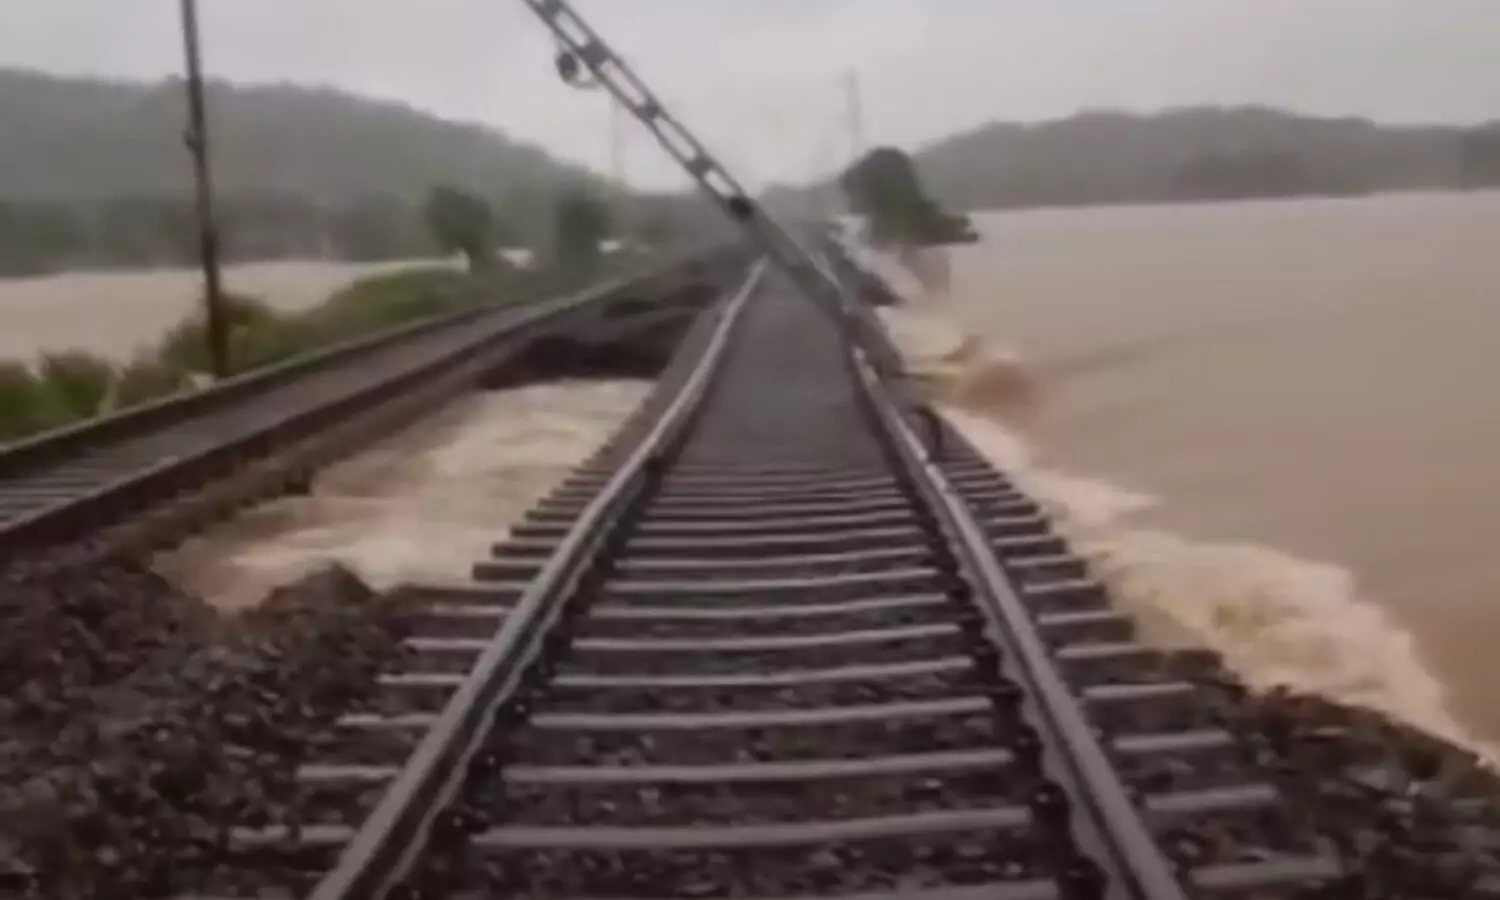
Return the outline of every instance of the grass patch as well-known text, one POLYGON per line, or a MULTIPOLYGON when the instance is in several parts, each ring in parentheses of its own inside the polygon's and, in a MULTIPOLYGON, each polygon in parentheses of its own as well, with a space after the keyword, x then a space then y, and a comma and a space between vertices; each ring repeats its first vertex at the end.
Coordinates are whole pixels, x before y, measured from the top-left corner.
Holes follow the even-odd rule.
POLYGON ((110 396, 116 374, 115 366, 99 356, 81 351, 65 351, 45 354, 40 358, 36 371, 38 385, 42 390, 45 401, 55 407, 59 416, 67 420, 89 417, 99 413, 110 396))
MULTIPOLYGON (((201 312, 187 317, 168 329, 154 345, 123 365, 89 351, 73 350, 45 353, 32 363, 0 359, 0 445, 98 415, 158 400, 207 381, 211 370, 205 318, 201 312)), ((462 290, 466 276, 452 269, 426 267, 370 276, 351 283, 314 308, 295 313, 280 312, 256 298, 234 295, 226 298, 231 366, 236 374, 279 363, 339 341, 351 339, 473 304, 478 292, 462 290)))
MULTIPOLYGON (((200 311, 186 318, 170 328, 149 355, 164 365, 186 373, 208 374, 212 369, 207 337, 208 331, 205 314, 200 311)), ((274 327, 284 318, 270 307, 256 299, 237 295, 225 296, 224 307, 231 349, 248 334, 274 327)), ((231 360, 237 362, 235 355, 231 351, 231 360)))
POLYGON ((52 411, 46 401, 46 395, 39 377, 28 365, 12 361, 2 361, 0 365, 0 441, 10 441, 61 423, 52 421, 52 411))
POLYGON ((193 382, 188 373, 160 359, 147 355, 143 355, 116 370, 110 409, 123 409, 176 393, 188 387, 193 382))

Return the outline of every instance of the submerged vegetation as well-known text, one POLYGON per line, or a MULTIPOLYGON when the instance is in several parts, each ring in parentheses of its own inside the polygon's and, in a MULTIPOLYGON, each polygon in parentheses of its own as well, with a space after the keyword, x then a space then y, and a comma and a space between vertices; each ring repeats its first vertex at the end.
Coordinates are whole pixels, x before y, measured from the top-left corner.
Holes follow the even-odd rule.
MULTIPOLYGON (((0 361, 0 442, 11 441, 45 430, 156 400, 205 382, 210 368, 202 313, 189 316, 165 332, 155 344, 122 364, 88 351, 72 350, 42 353, 34 362, 0 361)), ((411 269, 360 279, 310 310, 292 313, 278 311, 254 298, 235 296, 226 297, 233 371, 239 373, 274 364, 325 345, 456 308, 464 299, 454 288, 461 275, 447 268, 411 269)))
MULTIPOLYGON (((513 302, 580 288, 587 277, 569 272, 510 270, 475 281, 458 269, 434 266, 410 268, 358 279, 313 308, 297 312, 282 312, 253 297, 234 296, 227 298, 232 369, 236 374, 271 365, 324 347, 501 297, 513 302)), ((143 404, 206 383, 210 369, 203 316, 199 312, 174 325, 153 345, 122 364, 88 351, 71 350, 43 353, 32 363, 0 360, 0 444, 97 416, 143 404)))
MULTIPOLYGON (((611 256, 602 251, 613 225, 607 205, 584 191, 565 192, 554 200, 555 235, 541 265, 524 268, 506 262, 497 249, 513 236, 485 198, 450 185, 433 187, 424 206, 426 225, 437 248, 467 258, 469 271, 442 265, 418 266, 360 278, 308 311, 282 312, 253 297, 227 296, 224 301, 229 329, 229 354, 232 375, 270 365, 319 348, 496 298, 513 301, 573 291, 609 272, 611 262, 630 260, 630 254, 611 256)), ((0 360, 0 444, 82 420, 143 404, 205 383, 212 369, 204 314, 198 312, 173 326, 150 348, 122 364, 83 350, 44 353, 33 363, 0 360)))

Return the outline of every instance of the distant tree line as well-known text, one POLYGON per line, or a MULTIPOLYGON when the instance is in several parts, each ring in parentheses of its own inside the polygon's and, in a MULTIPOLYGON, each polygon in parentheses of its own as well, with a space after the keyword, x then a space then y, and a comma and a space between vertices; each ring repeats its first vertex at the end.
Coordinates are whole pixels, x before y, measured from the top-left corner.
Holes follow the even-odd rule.
MULTIPOLYGON (((345 204, 320 203, 296 196, 269 194, 218 197, 217 219, 226 263, 306 258, 367 262, 463 254, 476 269, 493 265, 500 249, 527 249, 540 259, 574 267, 592 267, 605 240, 630 238, 634 243, 658 243, 693 233, 668 217, 633 215, 628 223, 616 223, 610 198, 580 186, 560 190, 541 205, 534 199, 510 219, 490 200, 456 186, 438 185, 418 204, 391 197, 372 197, 345 204)), ((197 259, 197 223, 190 197, 142 197, 93 202, 0 201, 0 277, 31 276, 78 269, 135 269, 189 265, 197 259)))
MULTIPOLYGON (((196 258, 196 221, 191 197, 125 197, 95 202, 0 201, 0 276, 34 275, 69 269, 106 268, 143 268, 181 265, 196 258)), ((327 206, 291 196, 263 195, 218 198, 222 249, 229 262, 307 256, 370 260, 433 255, 435 247, 416 212, 402 203, 374 198, 342 206, 327 206)))
MULTIPOLYGON (((586 189, 611 212, 616 236, 626 232, 654 242, 666 234, 705 240, 732 232, 721 216, 689 194, 628 194, 597 175, 483 126, 443 121, 409 107, 323 89, 210 83, 208 93, 224 244, 231 261, 315 256, 365 261, 443 252, 430 226, 428 191, 445 183, 485 202, 501 244, 550 248, 561 214, 586 227, 590 216, 566 212, 561 198, 586 189)), ((880 163, 888 211, 909 204, 899 218, 929 218, 930 207, 952 210, 1307 195, 1354 195, 1386 190, 1500 187, 1500 125, 1390 125, 1352 117, 1315 117, 1262 107, 1186 107, 1143 115, 1094 110, 1047 122, 994 122, 880 163), (925 202, 901 186, 903 161, 913 164, 925 202)), ((176 79, 150 84, 70 78, 0 68, 0 274, 25 274, 77 267, 134 267, 178 264, 193 257, 189 170, 182 143, 183 87, 176 79)), ((766 193, 772 207, 802 212, 833 205, 848 194, 836 179, 807 188, 789 185, 766 193)))
MULTIPOLYGON (((488 238, 503 247, 525 247, 545 257, 556 242, 560 216, 587 232, 595 209, 607 210, 611 235, 651 242, 709 237, 724 225, 697 198, 674 194, 641 195, 484 126, 445 121, 400 104, 292 85, 246 86, 213 81, 207 86, 221 242, 228 262, 310 257, 365 261, 423 257, 453 250, 452 231, 433 231, 431 191, 445 185, 477 202, 467 203, 449 194, 440 207, 471 227, 488 217, 488 238)), ((150 84, 61 77, 0 68, 0 276, 36 274, 79 268, 133 268, 180 265, 197 256, 190 167, 181 140, 185 112, 183 86, 177 78, 150 84)))
POLYGON ((1462 186, 1474 188, 1500 187, 1500 122, 1486 127, 1474 130, 1464 135, 1459 144, 1459 177, 1462 186))
MULTIPOLYGON (((1315 195, 1326 196, 1357 196, 1406 186, 1353 160, 1342 165, 1285 148, 1249 149, 1201 152, 1176 167, 1172 187, 1177 198, 1187 200, 1244 199, 1315 195)), ((1500 126, 1468 132, 1455 142, 1452 175, 1449 181, 1411 187, 1470 189, 1500 187, 1500 126)))
MULTIPOLYGON (((518 301, 573 291, 605 274, 637 263, 610 250, 642 251, 650 248, 639 243, 622 249, 606 243, 618 227, 605 200, 581 187, 558 195, 547 238, 532 247, 529 264, 522 266, 501 251, 515 248, 520 237, 485 199, 451 184, 432 187, 418 212, 394 207, 370 216, 357 209, 346 216, 358 247, 409 258, 417 250, 466 256, 473 278, 445 265, 408 266, 359 279, 316 306, 298 311, 280 311, 256 298, 232 294, 225 297, 230 372, 240 372, 275 363, 354 336, 465 307, 475 302, 518 301), (361 243, 379 234, 381 243, 361 243)), ((86 351, 46 349, 33 360, 0 360, 0 444, 41 431, 177 393, 203 381, 211 370, 206 324, 199 310, 166 331, 159 340, 124 364, 86 351)), ((134 262, 182 262, 189 242, 174 242, 192 229, 181 208, 166 205, 127 208, 138 215, 134 262)), ((274 234, 286 244, 256 245, 259 251, 304 249, 328 236, 295 215, 274 234), (299 234, 305 244, 297 245, 287 237, 299 234)), ((34 218, 10 220, 19 233, 38 243, 59 220, 48 219, 45 204, 26 209, 34 218)), ((84 243, 58 243, 71 252, 96 252, 84 243)), ((29 267, 36 262, 16 257, 29 267)))
MULTIPOLYGON (((435 246, 445 254, 462 254, 474 272, 490 271, 502 265, 495 254, 500 247, 516 247, 520 243, 516 231, 498 218, 495 211, 483 198, 454 186, 442 185, 430 191, 424 205, 426 223, 435 246)), ((563 191, 555 201, 549 238, 542 247, 529 247, 546 267, 564 269, 586 276, 596 270, 617 227, 608 206, 602 199, 582 187, 563 191)), ((647 229, 658 241, 665 236, 658 230, 647 229)), ((645 243, 636 232, 633 241, 638 246, 645 243)), ((625 233, 619 232, 615 240, 625 242, 625 233)))
POLYGON ((1095 111, 1041 123, 996 123, 937 142, 911 154, 929 198, 954 210, 992 209, 1123 203, 1182 202, 1304 196, 1354 196, 1399 190, 1462 190, 1500 187, 1500 122, 1473 126, 1389 126, 1357 118, 1318 118, 1258 107, 1224 108, 1200 107, 1143 115, 1095 111))

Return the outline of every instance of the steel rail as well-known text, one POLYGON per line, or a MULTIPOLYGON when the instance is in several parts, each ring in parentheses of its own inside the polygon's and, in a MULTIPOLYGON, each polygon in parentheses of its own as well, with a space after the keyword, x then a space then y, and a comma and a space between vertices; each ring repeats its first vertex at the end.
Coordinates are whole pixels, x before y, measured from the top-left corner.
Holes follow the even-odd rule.
MULTIPOLYGON (((959 561, 961 575, 989 621, 993 635, 1005 652, 1001 664, 1013 667, 1018 682, 1029 687, 1029 701, 1044 732, 1044 745, 1062 770, 1059 774, 1071 785, 1073 799, 1088 816, 1072 820, 1087 839, 1107 852, 1102 862, 1114 871, 1106 872, 1108 896, 1126 896, 1140 900, 1188 900, 1176 873, 1131 800, 1130 792, 1091 729, 1079 703, 1051 661, 1046 644, 1023 603, 1000 568, 975 514, 938 464, 940 453, 922 442, 885 378, 859 345, 844 344, 849 363, 876 423, 888 438, 892 449, 911 477, 918 496, 934 516, 959 561)), ((849 309, 850 316, 873 325, 869 309, 849 309)), ((879 326, 867 328, 866 333, 884 336, 879 326)))
POLYGON ((585 509, 527 588, 401 771, 328 873, 310 895, 308 900, 385 900, 421 858, 435 822, 448 802, 457 795, 496 713, 518 684, 526 662, 534 653, 540 639, 557 620, 563 602, 600 551, 605 539, 631 502, 646 488, 652 464, 683 435, 703 401, 742 311, 759 286, 767 265, 759 261, 736 292, 722 302, 707 346, 670 404, 585 509))
POLYGON ((406 383, 451 361, 463 360, 508 337, 520 337, 528 331, 597 303, 606 304, 632 286, 729 257, 727 249, 701 253, 601 284, 569 296, 509 307, 489 306, 459 311, 350 341, 309 356, 241 375, 209 388, 87 422, 0 449, 0 497, 7 491, 7 477, 29 477, 54 469, 61 471, 84 452, 149 438, 233 412, 241 403, 264 399, 279 390, 314 389, 320 379, 375 360, 379 353, 410 346, 415 353, 427 340, 435 344, 432 351, 397 371, 385 372, 310 409, 288 409, 286 418, 132 468, 124 468, 57 500, 0 520, 0 552, 22 549, 36 543, 78 537, 62 525, 98 507, 135 507, 156 485, 175 480, 173 474, 258 442, 268 442, 311 418, 406 383), (451 343, 444 343, 446 331, 452 331, 451 343))

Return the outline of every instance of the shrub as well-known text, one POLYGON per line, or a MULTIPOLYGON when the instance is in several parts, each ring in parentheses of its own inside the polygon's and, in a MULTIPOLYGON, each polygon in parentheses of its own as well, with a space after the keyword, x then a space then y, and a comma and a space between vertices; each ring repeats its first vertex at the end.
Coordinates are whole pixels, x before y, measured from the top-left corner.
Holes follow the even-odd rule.
POLYGON ((115 366, 103 357, 84 351, 74 350, 43 354, 38 365, 39 383, 49 403, 68 419, 86 418, 98 414, 109 397, 117 375, 115 366))
POLYGON ((141 355, 120 369, 113 387, 110 409, 117 410, 129 408, 179 392, 189 385, 187 373, 166 363, 155 355, 141 355))
MULTIPOLYGON (((599 276, 546 268, 525 271, 498 265, 478 279, 459 269, 437 266, 409 268, 360 278, 337 292, 320 305, 300 313, 281 313, 255 298, 231 294, 225 297, 231 368, 238 373, 281 362, 326 345, 393 328, 426 317, 455 312, 471 304, 503 298, 517 300, 578 290, 599 276)), ((0 361, 0 442, 12 440, 75 420, 143 404, 181 391, 202 381, 211 370, 205 317, 201 311, 187 317, 168 330, 154 348, 118 368, 101 357, 80 350, 44 354, 37 371, 23 363, 0 361)))
MULTIPOLYGON (((162 363, 186 373, 212 373, 212 367, 207 338, 208 331, 204 312, 196 312, 168 330, 158 345, 155 354, 162 363)), ((250 329, 264 328, 281 318, 276 311, 257 299, 228 294, 224 301, 230 344, 232 349, 238 332, 250 329)))
POLYGON ((301 317, 309 332, 327 341, 334 341, 393 327, 425 317, 457 310, 470 301, 461 287, 468 278, 462 272, 442 267, 425 267, 363 277, 337 292, 321 305, 310 310, 301 317))
POLYGON ((11 361, 0 361, 0 441, 12 441, 53 424, 54 412, 46 409, 45 396, 39 380, 31 369, 23 363, 11 361))

